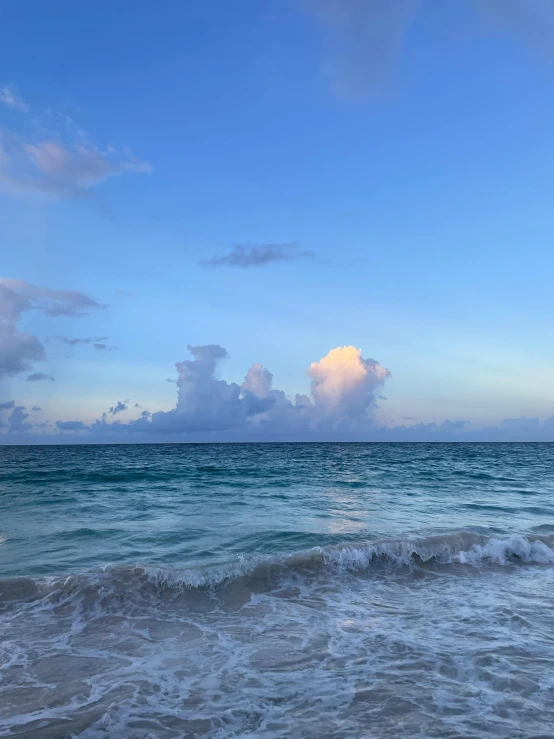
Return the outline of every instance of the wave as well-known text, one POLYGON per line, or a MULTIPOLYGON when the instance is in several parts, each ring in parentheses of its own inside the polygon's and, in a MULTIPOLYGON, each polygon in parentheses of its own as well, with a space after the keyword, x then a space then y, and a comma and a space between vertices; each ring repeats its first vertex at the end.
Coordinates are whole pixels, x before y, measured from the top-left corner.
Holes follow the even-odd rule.
POLYGON ((392 539, 355 544, 349 543, 314 548, 287 555, 238 557, 232 563, 205 567, 167 568, 144 565, 112 565, 98 570, 72 574, 66 577, 16 578, 0 580, 0 603, 12 600, 27 601, 43 598, 55 594, 57 599, 74 595, 80 591, 92 588, 98 592, 119 592, 122 597, 130 593, 169 589, 182 591, 216 588, 238 581, 246 588, 255 586, 258 591, 263 583, 274 585, 276 581, 287 575, 309 576, 383 573, 401 569, 439 567, 455 565, 477 568, 489 565, 503 566, 522 564, 554 564, 554 535, 524 537, 516 534, 505 538, 488 537, 474 532, 461 531, 455 533, 416 538, 392 539))
POLYGON ((162 589, 177 589, 186 590, 217 587, 242 579, 245 586, 268 579, 273 581, 288 574, 317 576, 321 574, 338 575, 350 573, 381 573, 398 569, 463 565, 476 568, 489 565, 554 564, 554 535, 524 537, 515 535, 504 538, 490 537, 472 532, 461 531, 455 533, 415 538, 391 539, 355 544, 349 543, 312 548, 291 554, 271 556, 239 556, 235 561, 222 565, 185 568, 167 568, 144 565, 111 565, 98 570, 72 574, 66 577, 16 578, 0 580, 0 602, 13 599, 32 600, 62 590, 69 594, 89 586, 124 592, 147 586, 162 589))

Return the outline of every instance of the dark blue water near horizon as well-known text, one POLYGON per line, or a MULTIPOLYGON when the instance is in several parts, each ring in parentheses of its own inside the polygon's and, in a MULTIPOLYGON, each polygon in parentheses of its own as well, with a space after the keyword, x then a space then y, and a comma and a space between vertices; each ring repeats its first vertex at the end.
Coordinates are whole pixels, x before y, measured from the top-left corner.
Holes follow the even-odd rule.
POLYGON ((554 600, 554 444, 262 443, 245 444, 0 447, 0 736, 56 737, 363 737, 550 737, 554 719, 554 640, 551 616, 554 600))

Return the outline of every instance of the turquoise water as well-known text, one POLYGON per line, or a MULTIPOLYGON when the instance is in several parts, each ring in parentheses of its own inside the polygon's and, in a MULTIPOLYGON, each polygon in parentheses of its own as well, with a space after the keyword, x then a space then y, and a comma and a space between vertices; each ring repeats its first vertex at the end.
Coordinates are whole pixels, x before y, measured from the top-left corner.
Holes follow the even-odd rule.
POLYGON ((551 616, 554 606, 554 444, 239 444, 203 445, 0 447, 0 736, 56 737, 257 737, 530 737, 553 735, 554 641, 551 616))

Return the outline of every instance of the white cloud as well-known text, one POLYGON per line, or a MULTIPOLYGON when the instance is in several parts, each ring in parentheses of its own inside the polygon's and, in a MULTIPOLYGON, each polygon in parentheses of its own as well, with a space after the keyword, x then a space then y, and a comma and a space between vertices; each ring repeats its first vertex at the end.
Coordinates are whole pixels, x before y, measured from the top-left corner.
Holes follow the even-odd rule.
POLYGON ((0 102, 8 107, 18 111, 24 112, 28 112, 28 107, 20 95, 15 85, 8 83, 0 87, 0 102))
POLYGON ((351 346, 335 348, 318 362, 312 363, 307 373, 312 379, 312 393, 316 406, 329 416, 357 418, 366 416, 368 411, 375 403, 374 391, 390 376, 390 372, 373 359, 363 359, 361 350, 351 346))
POLYGON ((273 377, 272 373, 261 364, 256 362, 248 371, 241 387, 244 392, 249 392, 260 399, 268 396, 271 388, 273 377))
POLYGON ((90 431, 103 434, 141 434, 151 437, 220 433, 247 438, 283 438, 300 434, 317 437, 332 432, 345 434, 370 430, 373 426, 371 411, 375 406, 375 392, 385 381, 390 373, 375 360, 363 358, 361 350, 354 347, 339 347, 309 367, 308 373, 312 380, 313 403, 307 396, 297 395, 293 400, 288 398, 283 391, 272 388, 272 373, 257 362, 247 372, 242 385, 215 378, 218 366, 227 356, 226 350, 218 345, 188 346, 193 358, 176 363, 178 396, 175 408, 169 411, 147 414, 127 423, 107 423, 107 414, 90 426, 90 431))

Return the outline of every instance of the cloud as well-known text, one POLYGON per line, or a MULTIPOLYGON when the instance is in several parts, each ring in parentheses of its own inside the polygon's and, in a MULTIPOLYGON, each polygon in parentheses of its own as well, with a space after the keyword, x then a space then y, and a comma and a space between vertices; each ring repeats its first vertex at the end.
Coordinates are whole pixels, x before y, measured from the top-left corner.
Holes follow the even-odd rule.
POLYGON ((0 426, 4 429, 3 439, 7 444, 16 432, 17 443, 26 440, 33 443, 63 441, 93 442, 210 441, 356 441, 411 442, 554 441, 554 416, 543 421, 526 417, 505 419, 496 427, 475 429, 464 419, 447 419, 439 423, 419 423, 389 427, 378 425, 373 416, 381 389, 391 372, 374 359, 364 358, 361 349, 351 346, 337 347, 309 366, 307 374, 311 381, 310 396, 298 394, 292 398, 273 386, 273 374, 260 363, 253 364, 247 371, 242 383, 228 382, 217 377, 221 364, 228 356, 223 346, 213 345, 188 346, 192 357, 177 363, 177 400, 174 409, 152 413, 135 404, 140 416, 127 421, 113 418, 129 409, 129 400, 119 401, 91 425, 75 420, 30 424, 24 407, 9 401, 0 404, 0 411, 12 413, 0 426))
MULTIPOLYGON (((113 177, 117 177, 127 173, 152 173, 151 163, 139 160, 127 147, 119 150, 111 146, 100 148, 94 144, 83 130, 68 116, 48 111, 40 115, 29 115, 27 121, 33 135, 24 137, 13 131, 0 131, 0 185, 4 191, 13 194, 40 193, 65 197, 87 197, 90 189, 113 177)), ((29 108, 23 101, 12 84, 0 88, 0 102, 25 113, 29 112, 29 108)))
POLYGON ((42 410, 41 408, 37 406, 33 406, 31 409, 32 411, 37 412, 42 410))
POLYGON ((469 424, 469 421, 463 420, 456 420, 452 421, 448 419, 443 421, 439 429, 444 432, 445 431, 447 432, 463 430, 465 426, 469 424))
MULTIPOLYGON (((193 358, 176 363, 178 396, 175 409, 151 413, 142 411, 140 418, 124 423, 107 423, 108 413, 87 428, 95 435, 113 434, 157 438, 177 436, 197 438, 207 434, 228 434, 223 438, 281 438, 302 436, 318 438, 335 433, 348 435, 373 429, 372 411, 376 405, 376 390, 389 378, 390 372, 373 359, 365 359, 360 349, 353 347, 339 347, 308 367, 312 398, 301 394, 289 399, 282 390, 273 389, 273 374, 259 362, 250 366, 241 385, 216 378, 220 363, 229 356, 223 347, 213 344, 188 347, 193 358)), ((121 401, 108 412, 113 416, 129 407, 121 401)))
POLYGON ((519 418, 509 418, 502 421, 500 425, 501 429, 510 433, 535 432, 539 429, 540 423, 538 418, 533 418, 521 417, 519 418))
POLYGON ((31 382, 44 381, 48 380, 53 382, 55 378, 44 373, 38 372, 27 376, 26 381, 31 382))
POLYGON ((131 293, 124 290, 118 289, 115 290, 116 294, 126 297, 127 297, 131 298, 135 296, 131 293))
MULTIPOLYGON (((35 362, 45 361, 46 355, 43 346, 37 337, 18 331, 15 324, 2 319, 0 312, 0 380, 5 377, 17 375, 21 372, 29 370, 35 362)), ((0 307, 2 300, 2 289, 0 285, 0 307)))
POLYGON ((307 374, 312 378, 312 392, 316 405, 328 415, 354 418, 365 417, 369 409, 375 405, 374 391, 390 376, 390 372, 373 359, 363 359, 361 350, 350 345, 331 350, 325 358, 311 364, 307 374))
POLYGON ((81 421, 67 421, 63 422, 58 420, 56 423, 56 427, 61 431, 89 431, 88 427, 81 421))
POLYGON ((10 108, 19 111, 24 112, 28 112, 28 107, 20 95, 16 87, 12 83, 8 83, 0 87, 0 102, 10 108))
POLYGON ((108 413, 115 416, 117 414, 125 411, 128 409, 128 405, 120 401, 119 400, 115 407, 110 407, 108 413))
POLYGON ((418 0, 304 0, 302 6, 318 23, 325 33, 328 55, 325 70, 330 82, 331 88, 336 95, 350 99, 360 99, 383 91, 390 83, 401 46, 419 4, 418 0))
POLYGON ((88 309, 96 309, 101 307, 99 303, 80 292, 76 291, 44 289, 20 280, 0 278, 0 379, 30 370, 34 363, 44 361, 46 357, 45 349, 37 337, 19 331, 18 324, 23 314, 28 311, 37 310, 50 317, 67 316, 79 317, 85 315, 88 309))
POLYGON ((554 4, 549 0, 473 0, 483 20, 493 28, 508 32, 513 35, 520 38, 531 47, 551 58, 554 53, 554 4))
POLYGON ((241 386, 243 391, 251 393, 256 397, 261 398, 268 397, 270 392, 273 379, 273 374, 260 363, 256 363, 249 369, 241 386))
POLYGON ((24 406, 16 406, 8 418, 8 433, 21 433, 29 431, 32 429, 32 424, 26 422, 26 420, 30 415, 24 411, 26 410, 24 406))
POLYGON ((87 310, 103 307, 98 302, 78 291, 60 290, 41 288, 21 280, 5 278, 0 278, 0 287, 9 290, 19 301, 15 307, 12 297, 12 310, 16 309, 20 313, 31 308, 37 309, 49 316, 81 316, 88 315, 87 310))
POLYGON ((93 343, 93 347, 98 351, 111 351, 118 350, 118 347, 113 345, 109 346, 103 343, 93 343))
POLYGON ((81 344, 90 344, 94 342, 100 342, 110 339, 106 336, 97 337, 77 338, 70 338, 58 335, 54 338, 68 345, 73 346, 81 344))
POLYGON ((234 267, 243 268, 260 267, 275 262, 289 262, 300 259, 311 259, 315 258, 315 252, 302 250, 297 242, 292 243, 255 245, 236 244, 227 255, 215 256, 208 260, 199 263, 204 267, 234 267))
MULTIPOLYGON (((314 20, 323 33, 325 45, 324 71, 334 95, 349 100, 362 100, 384 93, 390 88, 402 49, 411 26, 418 15, 441 16, 441 20, 454 26, 457 22, 456 13, 452 13, 448 3, 441 4, 435 0, 297 0, 298 6, 314 20)), ((473 0, 468 4, 477 21, 498 32, 508 33, 523 40, 528 46, 550 58, 554 57, 554 5, 551 0, 473 0)))
POLYGON ((90 344, 92 340, 91 338, 86 338, 82 339, 78 338, 73 338, 71 339, 66 337, 58 336, 56 338, 64 343, 68 345, 73 346, 81 344, 90 344))

